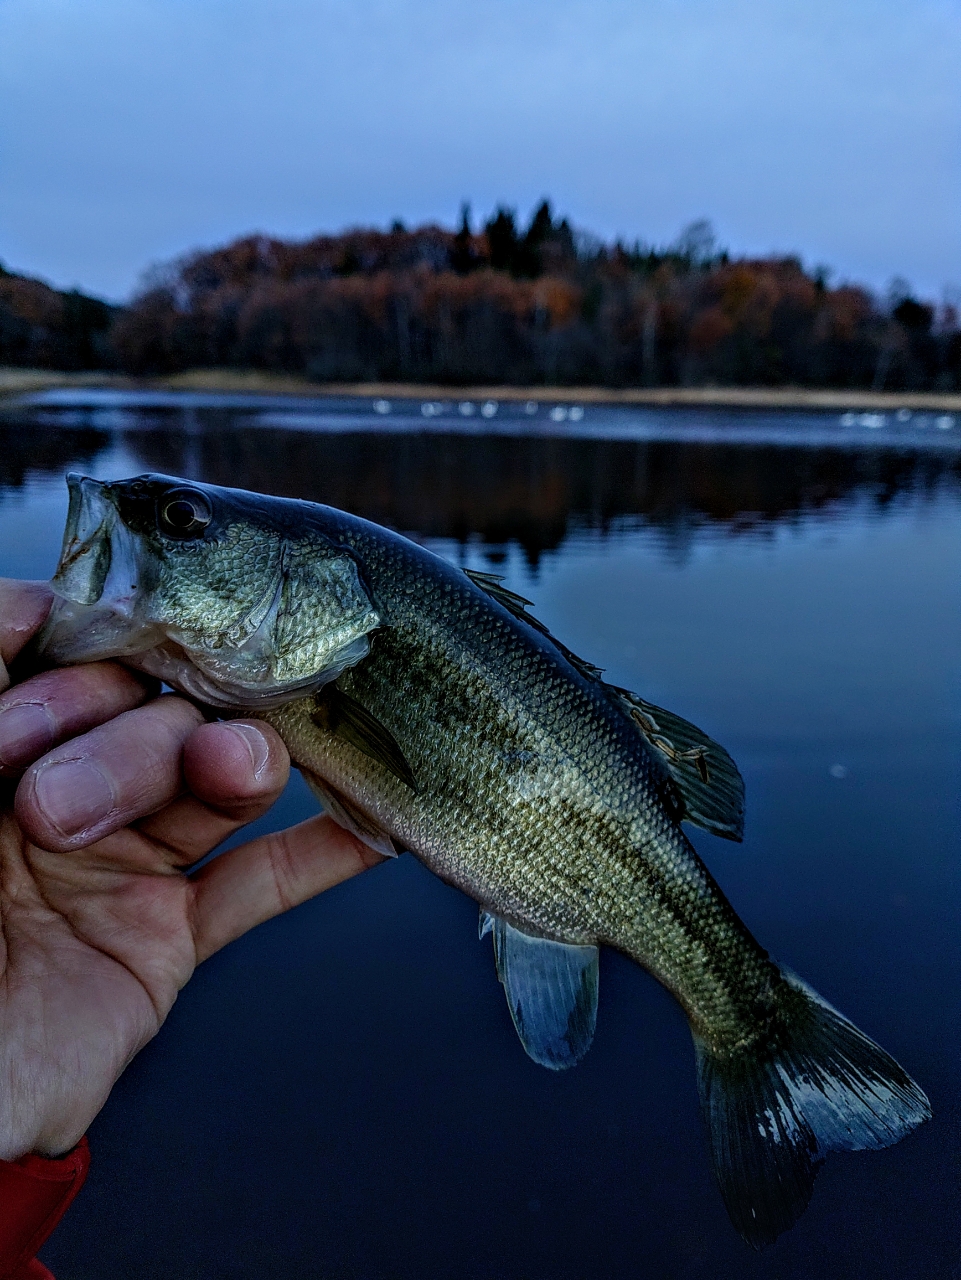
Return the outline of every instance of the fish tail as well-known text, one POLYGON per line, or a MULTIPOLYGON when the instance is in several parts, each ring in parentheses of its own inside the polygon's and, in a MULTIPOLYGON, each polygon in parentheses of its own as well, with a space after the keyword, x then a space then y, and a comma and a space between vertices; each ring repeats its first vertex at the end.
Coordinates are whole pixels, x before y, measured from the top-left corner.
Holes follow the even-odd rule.
POLYGON ((714 1168, 728 1213, 743 1238, 757 1250, 771 1243, 794 1223, 809 1202, 817 1172, 827 1151, 875 1149, 894 1144, 932 1115, 927 1097, 897 1062, 795 976, 785 972, 779 1011, 763 1044, 729 1053, 714 1052, 695 1032, 699 1093, 709 1133, 714 1168))

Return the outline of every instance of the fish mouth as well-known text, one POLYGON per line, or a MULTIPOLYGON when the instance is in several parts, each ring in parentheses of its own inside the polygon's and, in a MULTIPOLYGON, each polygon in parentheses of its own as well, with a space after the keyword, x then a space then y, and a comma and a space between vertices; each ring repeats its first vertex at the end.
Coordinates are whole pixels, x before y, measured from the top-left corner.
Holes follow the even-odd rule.
POLYGON ((152 628, 145 627, 139 618, 141 568, 138 541, 120 518, 109 484, 74 473, 68 474, 69 506, 60 558, 51 583, 56 598, 45 625, 37 639, 36 652, 44 659, 57 664, 92 661, 112 657, 125 657, 150 647, 157 641, 152 628))
POLYGON ((117 520, 117 509, 106 498, 106 485, 89 477, 70 472, 66 478, 69 494, 69 506, 60 558, 51 584, 58 595, 79 604, 91 605, 99 601, 103 593, 112 560, 112 532, 117 520))

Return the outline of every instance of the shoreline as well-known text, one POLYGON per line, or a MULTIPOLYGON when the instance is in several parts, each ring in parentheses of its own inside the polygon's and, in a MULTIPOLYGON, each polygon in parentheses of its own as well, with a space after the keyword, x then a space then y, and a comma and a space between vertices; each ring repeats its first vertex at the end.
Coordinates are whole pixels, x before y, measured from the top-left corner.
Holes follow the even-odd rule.
POLYGON ((337 396, 417 400, 490 400, 661 407, 891 411, 902 409, 952 413, 961 411, 961 392, 892 392, 851 389, 783 387, 671 387, 649 388, 473 386, 371 382, 321 384, 293 376, 225 369, 198 369, 164 378, 137 379, 115 374, 91 372, 72 373, 0 367, 0 400, 57 388, 77 388, 156 391, 188 391, 321 399, 337 396))

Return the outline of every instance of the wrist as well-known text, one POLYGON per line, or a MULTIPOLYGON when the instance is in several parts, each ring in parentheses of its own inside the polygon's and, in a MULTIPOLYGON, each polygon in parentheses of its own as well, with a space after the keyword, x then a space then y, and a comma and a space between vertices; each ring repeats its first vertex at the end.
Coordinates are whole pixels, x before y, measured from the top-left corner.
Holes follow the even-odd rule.
POLYGON ((52 1163, 69 1158, 82 1142, 87 1125, 83 1119, 72 1122, 59 1122, 48 1126, 0 1124, 0 1163, 16 1164, 33 1158, 52 1163))
POLYGON ((45 1274, 39 1263, 29 1263, 53 1230, 83 1184, 89 1167, 90 1157, 86 1138, 82 1138, 71 1151, 57 1159, 48 1159, 31 1153, 13 1162, 0 1161, 0 1276, 45 1274))
POLYGON ((69 1150, 58 1155, 43 1155, 36 1152, 29 1152, 13 1160, 0 1160, 0 1166, 12 1166, 31 1176, 42 1178, 65 1179, 69 1176, 73 1176, 89 1163, 89 1145, 85 1135, 69 1150))

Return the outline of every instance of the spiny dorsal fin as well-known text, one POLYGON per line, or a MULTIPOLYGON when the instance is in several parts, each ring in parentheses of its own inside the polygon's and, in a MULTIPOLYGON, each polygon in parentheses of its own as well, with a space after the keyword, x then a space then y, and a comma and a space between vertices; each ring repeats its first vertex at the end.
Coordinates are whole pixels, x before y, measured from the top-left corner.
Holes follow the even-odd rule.
POLYGON ((583 676, 599 685, 618 709, 625 712, 666 768, 679 793, 683 805, 677 820, 686 820, 724 838, 739 841, 743 838, 744 784, 735 763, 725 749, 687 720, 645 701, 630 691, 608 684, 602 680, 603 670, 577 657, 551 634, 547 628, 527 610, 531 602, 503 586, 501 576, 473 570, 464 570, 471 581, 514 615, 544 635, 583 676))
POLYGON ((602 669, 578 657, 552 635, 546 626, 526 610, 533 603, 502 585, 502 576, 474 570, 464 569, 465 574, 472 582, 516 617, 525 622, 551 641, 570 664, 589 680, 598 681, 603 673, 602 669))
POLYGON ((316 695, 312 719, 324 729, 339 736, 378 763, 416 792, 416 781, 402 750, 389 730, 355 699, 332 683, 327 685, 316 695))
POLYGON ((736 841, 743 839, 744 784, 736 765, 726 750, 694 725, 673 713, 649 703, 630 691, 606 684, 605 689, 613 701, 627 714, 666 768, 677 787, 683 803, 683 818, 719 836, 736 841))

